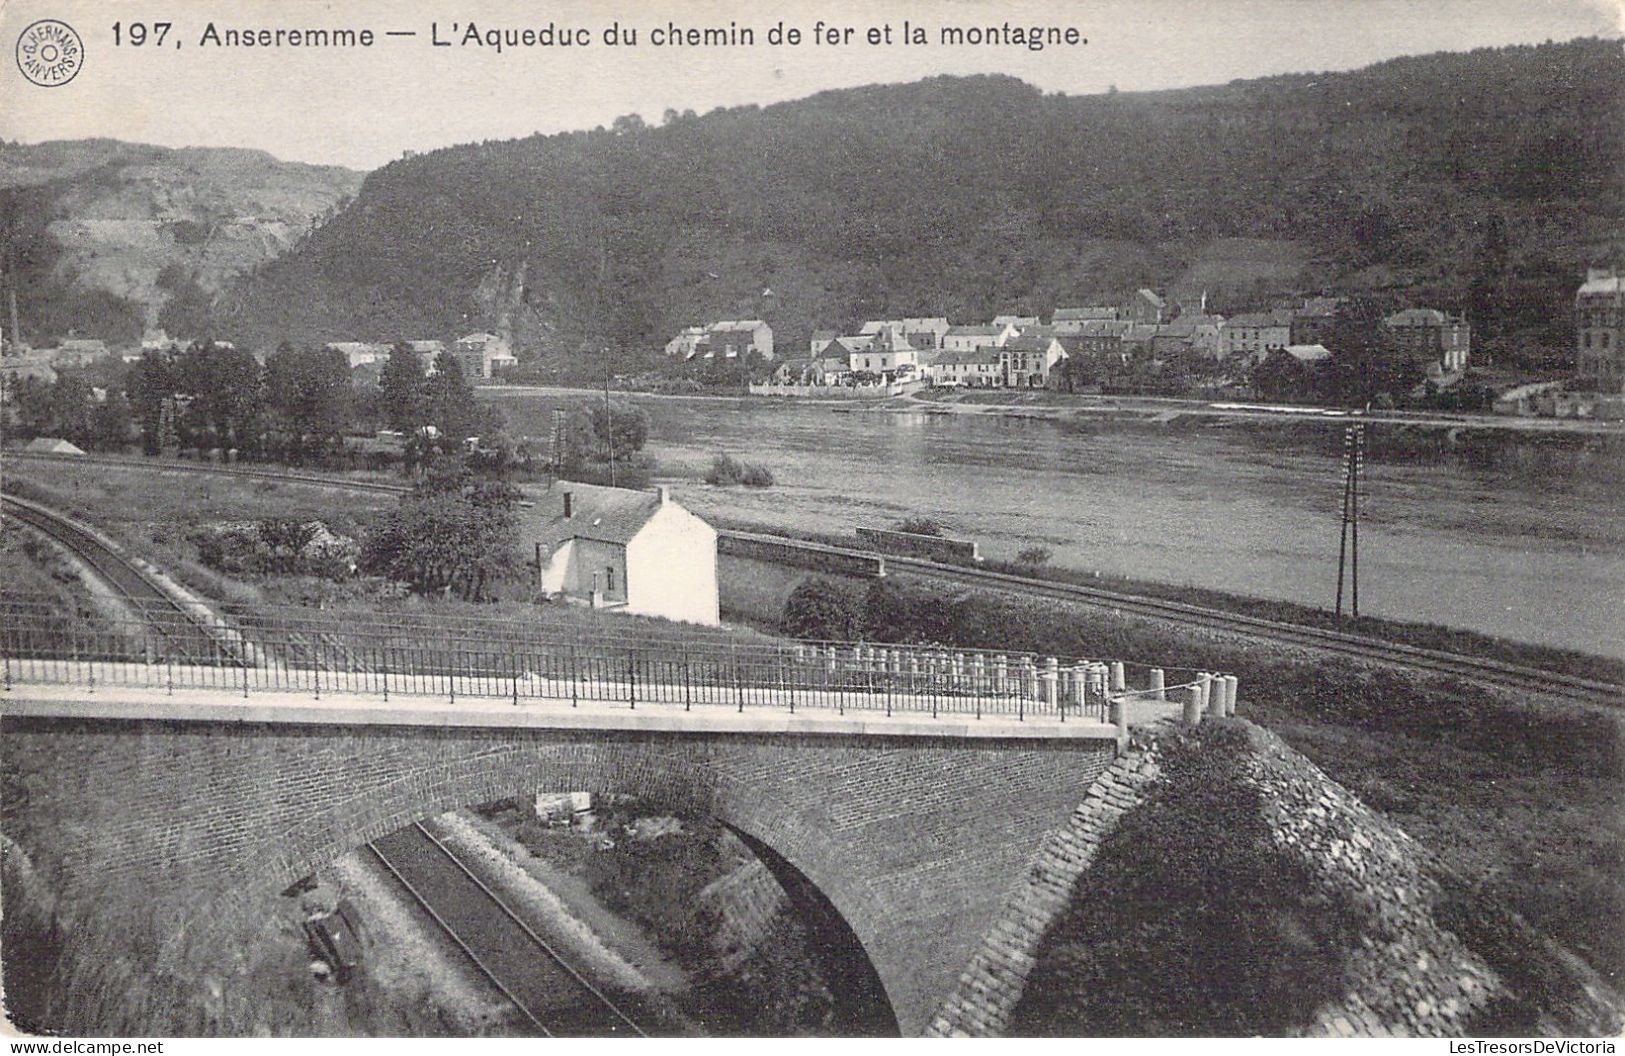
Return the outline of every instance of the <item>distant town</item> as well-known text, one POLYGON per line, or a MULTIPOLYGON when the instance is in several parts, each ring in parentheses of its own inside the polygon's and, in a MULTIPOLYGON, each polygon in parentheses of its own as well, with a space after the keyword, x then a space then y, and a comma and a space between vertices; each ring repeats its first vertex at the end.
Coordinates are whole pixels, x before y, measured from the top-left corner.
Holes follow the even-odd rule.
MULTIPOLYGON (((774 397, 884 398, 927 390, 1005 389, 1204 398, 1237 397, 1269 401, 1420 408, 1511 415, 1625 421, 1625 287, 1616 268, 1591 268, 1574 292, 1572 367, 1532 377, 1488 362, 1474 352, 1471 321, 1463 315, 1422 303, 1388 310, 1361 296, 1314 295, 1227 317, 1208 310, 1206 294, 1141 288, 1114 299, 1055 307, 1050 315, 1000 314, 984 322, 925 316, 867 320, 848 334, 834 328, 815 330, 804 350, 777 347, 773 328, 765 318, 729 319, 685 327, 666 343, 656 371, 630 374, 616 367, 617 388, 669 388, 675 380, 774 397)), ((480 330, 451 340, 415 338, 398 342, 334 341, 321 350, 342 359, 358 392, 377 391, 385 364, 398 346, 415 354, 425 375, 433 375, 446 357, 473 383, 538 380, 504 334, 480 330)), ((6 338, 0 363, 0 396, 7 405, 57 383, 61 372, 141 362, 146 355, 174 355, 206 340, 149 332, 137 347, 117 347, 97 338, 68 337, 39 350, 6 338)), ((97 404, 106 399, 106 385, 86 389, 97 404)), ((235 350, 231 342, 212 340, 215 350, 235 350)), ((251 353, 263 365, 266 352, 251 353)))

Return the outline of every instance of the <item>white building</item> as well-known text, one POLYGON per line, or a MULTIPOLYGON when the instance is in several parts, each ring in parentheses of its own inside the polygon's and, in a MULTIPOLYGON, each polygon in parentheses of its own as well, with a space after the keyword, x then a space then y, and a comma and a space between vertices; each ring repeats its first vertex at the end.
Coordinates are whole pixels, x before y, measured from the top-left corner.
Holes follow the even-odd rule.
POLYGON ((323 347, 326 349, 339 352, 345 355, 349 366, 352 370, 359 366, 381 362, 388 359, 392 350, 392 346, 380 343, 358 342, 332 342, 323 347))
POLYGON ((919 353, 900 332, 888 328, 879 332, 867 348, 853 350, 849 355, 849 369, 854 373, 862 371, 880 375, 889 382, 901 376, 913 375, 920 367, 919 353))
POLYGON ((500 336, 489 332, 468 334, 457 340, 452 353, 457 359, 465 377, 489 379, 499 370, 515 365, 517 361, 507 340, 500 336))
POLYGON ((720 623, 715 528, 671 499, 663 486, 651 492, 562 481, 541 490, 527 489, 535 504, 519 513, 522 544, 538 561, 540 587, 545 593, 579 603, 636 614, 711 625, 720 623))
POLYGON ((927 375, 934 386, 997 387, 1002 385, 1003 371, 1001 351, 994 346, 964 351, 945 350, 935 353, 926 369, 927 375))
POLYGON ((907 317, 894 320, 872 320, 865 323, 860 331, 861 335, 874 336, 885 330, 891 330, 901 335, 915 348, 921 350, 940 349, 943 337, 951 327, 946 317, 907 317))
POLYGON ((967 352, 982 348, 1001 346, 1020 331, 1015 325, 992 326, 953 326, 945 333, 942 343, 942 350, 953 352, 967 352))

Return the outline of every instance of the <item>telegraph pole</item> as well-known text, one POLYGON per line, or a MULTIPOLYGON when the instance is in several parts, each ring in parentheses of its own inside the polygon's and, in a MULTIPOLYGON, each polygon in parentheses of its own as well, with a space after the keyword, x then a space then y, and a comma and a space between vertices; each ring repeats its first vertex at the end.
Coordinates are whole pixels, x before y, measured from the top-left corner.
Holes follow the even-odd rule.
POLYGON ((1360 481, 1363 474, 1364 424, 1349 427, 1345 430, 1343 468, 1343 503, 1340 530, 1339 562, 1336 601, 1336 617, 1341 620, 1343 613, 1345 574, 1347 568, 1352 603, 1351 614, 1357 620, 1359 616, 1359 577, 1358 573, 1360 498, 1360 481))
POLYGON ((610 399, 610 351, 608 346, 603 346, 604 380, 605 434, 609 468, 609 486, 616 487, 616 479, 612 411, 610 399))

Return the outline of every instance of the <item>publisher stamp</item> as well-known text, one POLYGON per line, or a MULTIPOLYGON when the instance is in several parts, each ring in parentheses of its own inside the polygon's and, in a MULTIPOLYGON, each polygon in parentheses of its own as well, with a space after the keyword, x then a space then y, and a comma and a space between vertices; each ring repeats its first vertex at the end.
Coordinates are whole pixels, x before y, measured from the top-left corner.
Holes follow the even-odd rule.
POLYGON ((77 76, 83 66, 84 54, 83 43, 78 33, 67 23, 53 19, 43 19, 30 24, 19 36, 16 47, 16 61, 19 69, 27 80, 40 87, 57 87, 67 84, 77 76))

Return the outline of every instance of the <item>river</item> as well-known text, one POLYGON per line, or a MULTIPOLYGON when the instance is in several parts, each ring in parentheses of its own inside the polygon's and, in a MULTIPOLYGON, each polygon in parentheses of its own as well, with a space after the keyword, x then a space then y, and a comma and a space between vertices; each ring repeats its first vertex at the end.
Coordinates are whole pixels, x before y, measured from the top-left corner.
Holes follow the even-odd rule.
MULTIPOLYGON (((1336 443, 1271 428, 1105 426, 1086 430, 1050 421, 980 415, 893 412, 729 399, 635 398, 651 418, 648 450, 679 499, 695 511, 792 528, 847 534, 857 525, 890 527, 905 516, 931 516, 955 535, 978 540, 987 556, 1009 558, 1025 547, 1045 546, 1059 565, 1329 607, 1335 598, 1342 487, 1336 443), (705 469, 719 451, 767 466, 778 482, 770 489, 715 488, 702 483, 705 469)), ((1530 642, 1625 658, 1625 471, 1618 446, 1533 444, 1512 439, 1489 451, 1426 450, 1374 455, 1367 460, 1360 548, 1362 614, 1443 624, 1530 642)), ((488 390, 518 433, 546 435, 552 408, 585 398, 539 390, 488 390)))

